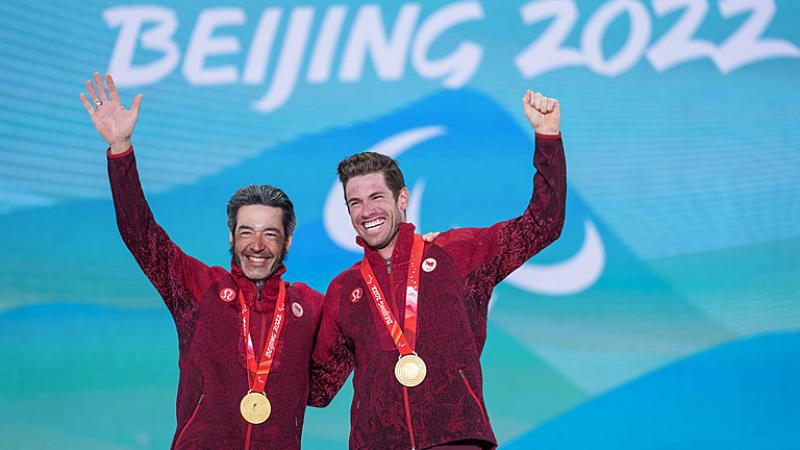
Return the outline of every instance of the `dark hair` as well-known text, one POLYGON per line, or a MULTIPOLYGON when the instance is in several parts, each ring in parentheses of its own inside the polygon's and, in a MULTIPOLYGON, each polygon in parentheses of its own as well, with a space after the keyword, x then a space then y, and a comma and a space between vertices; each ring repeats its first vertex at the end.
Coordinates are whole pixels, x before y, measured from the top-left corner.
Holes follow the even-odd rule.
POLYGON ((405 184, 403 175, 396 161, 390 157, 376 152, 363 152, 351 156, 340 162, 337 169, 339 179, 345 189, 348 181, 354 177, 379 172, 383 174, 385 183, 392 193, 396 201, 405 184))
POLYGON ((296 219, 294 211, 293 204, 285 192, 276 187, 268 185, 249 185, 236 191, 230 199, 227 206, 227 223, 231 233, 235 232, 237 216, 239 210, 242 206, 253 205, 260 205, 280 208, 283 212, 283 225, 286 239, 291 236, 296 226, 296 219))

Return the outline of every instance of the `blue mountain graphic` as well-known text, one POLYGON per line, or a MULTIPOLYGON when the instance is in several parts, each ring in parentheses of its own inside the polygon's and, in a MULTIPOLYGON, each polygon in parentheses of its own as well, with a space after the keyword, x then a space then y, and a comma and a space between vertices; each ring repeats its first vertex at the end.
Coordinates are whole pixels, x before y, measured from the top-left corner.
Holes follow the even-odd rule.
POLYGON ((730 343, 690 357, 592 400, 537 428, 505 446, 506 450, 527 449, 569 450, 588 449, 600 450, 685 449, 720 450, 794 450, 800 448, 800 434, 796 431, 800 420, 800 333, 784 333, 759 336, 730 343))

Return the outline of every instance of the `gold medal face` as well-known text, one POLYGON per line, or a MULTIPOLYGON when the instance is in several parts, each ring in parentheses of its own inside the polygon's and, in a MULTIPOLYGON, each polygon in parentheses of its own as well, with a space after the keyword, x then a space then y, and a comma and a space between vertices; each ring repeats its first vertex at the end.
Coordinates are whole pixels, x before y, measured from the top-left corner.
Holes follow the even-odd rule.
POLYGON ((401 356, 395 366, 395 376, 400 384, 407 387, 414 387, 422 383, 426 376, 427 370, 425 363, 415 352, 404 356, 401 356))
POLYGON ((259 424, 265 422, 269 417, 271 413, 271 404, 265 394, 257 392, 250 392, 242 398, 240 405, 241 416, 248 422, 252 424, 259 424))

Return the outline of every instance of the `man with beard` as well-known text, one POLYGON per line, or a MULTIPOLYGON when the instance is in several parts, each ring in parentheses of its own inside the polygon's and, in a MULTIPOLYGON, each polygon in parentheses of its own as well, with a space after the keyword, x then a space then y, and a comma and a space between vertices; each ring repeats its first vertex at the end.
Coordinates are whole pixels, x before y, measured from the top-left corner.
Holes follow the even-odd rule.
POLYGON ((313 356, 312 371, 312 405, 323 406, 331 400, 354 367, 354 396, 351 411, 350 447, 354 449, 490 449, 497 445, 483 402, 480 356, 486 339, 488 306, 493 288, 515 269, 559 237, 564 222, 566 187, 565 161, 560 132, 560 107, 557 100, 527 91, 523 99, 524 112, 536 132, 534 193, 522 216, 484 228, 455 229, 442 234, 432 243, 424 243, 404 217, 410 196, 397 163, 387 156, 369 152, 353 155, 340 163, 338 171, 351 221, 365 254, 363 260, 337 276, 329 286, 323 308, 323 315, 313 356))
POLYGON ((320 319, 322 295, 302 283, 287 284, 280 279, 284 271, 283 260, 290 246, 296 222, 292 203, 283 191, 274 187, 253 185, 241 189, 232 196, 227 206, 232 262, 230 273, 221 267, 210 267, 182 252, 155 221, 143 194, 138 175, 131 140, 142 98, 141 93, 135 97, 129 110, 123 108, 111 75, 106 75, 107 91, 100 74, 94 73, 95 86, 87 80, 87 89, 92 102, 82 93, 80 97, 96 129, 108 143, 108 171, 119 230, 125 243, 144 272, 162 297, 174 319, 178 333, 180 374, 177 399, 177 427, 172 444, 172 449, 299 448, 309 382, 309 365, 314 337, 320 319))

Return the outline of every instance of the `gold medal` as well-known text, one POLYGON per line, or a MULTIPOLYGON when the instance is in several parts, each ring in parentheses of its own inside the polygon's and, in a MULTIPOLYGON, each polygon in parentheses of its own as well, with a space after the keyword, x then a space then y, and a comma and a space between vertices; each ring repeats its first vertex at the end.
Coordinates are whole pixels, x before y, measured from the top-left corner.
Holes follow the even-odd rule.
POLYGON ((259 424, 265 422, 269 417, 271 413, 271 403, 264 393, 257 392, 250 392, 242 398, 240 405, 240 411, 243 418, 248 422, 252 424, 259 424))
POLYGON ((426 376, 427 370, 425 362, 415 353, 400 356, 395 367, 395 376, 400 384, 407 387, 414 387, 422 383, 426 376))

